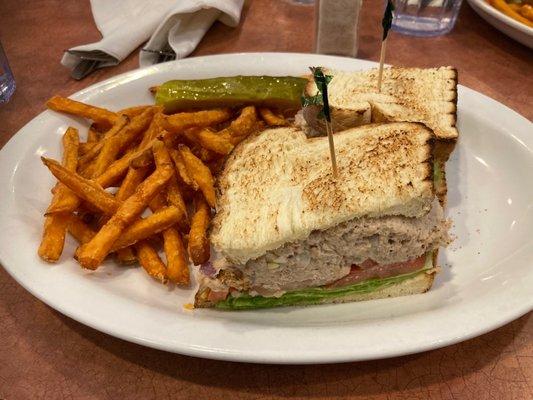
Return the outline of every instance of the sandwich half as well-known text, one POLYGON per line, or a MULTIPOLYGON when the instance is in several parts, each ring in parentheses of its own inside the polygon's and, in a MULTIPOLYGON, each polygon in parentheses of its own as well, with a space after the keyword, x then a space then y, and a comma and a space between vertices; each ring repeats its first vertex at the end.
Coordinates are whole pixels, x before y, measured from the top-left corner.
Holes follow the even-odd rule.
POLYGON ((332 173, 327 139, 322 137, 308 139, 302 131, 296 128, 269 129, 241 143, 229 157, 218 181, 218 208, 209 237, 219 257, 201 266, 199 273, 200 286, 195 298, 195 306, 232 310, 366 300, 426 292, 431 287, 436 269, 435 261, 438 248, 448 243, 448 226, 439 203, 436 199, 433 178, 434 135, 428 128, 416 123, 369 124, 337 133, 335 139, 339 176, 335 179, 332 173))
MULTIPOLYGON (((381 93, 377 89, 377 69, 352 72, 347 72, 325 69, 325 73, 333 77, 328 86, 329 99, 334 131, 339 131, 371 123, 388 122, 419 122, 432 130, 436 138, 435 149, 435 170, 439 178, 436 187, 437 194, 443 205, 446 199, 445 164, 456 143, 458 132, 456 128, 457 72, 454 67, 426 68, 403 68, 393 67, 384 69, 381 93)), ((303 115, 310 132, 325 132, 322 119, 316 118, 320 107, 312 106, 303 109, 303 115)), ((311 78, 305 89, 305 94, 312 96, 318 92, 314 82, 311 78)))

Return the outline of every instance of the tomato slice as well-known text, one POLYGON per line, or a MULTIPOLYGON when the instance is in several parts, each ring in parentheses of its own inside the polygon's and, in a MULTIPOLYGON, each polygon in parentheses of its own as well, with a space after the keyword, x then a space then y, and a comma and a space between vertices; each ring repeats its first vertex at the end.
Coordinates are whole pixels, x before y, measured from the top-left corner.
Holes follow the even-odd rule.
POLYGON ((417 258, 403 262, 395 263, 384 265, 380 265, 369 259, 358 265, 353 265, 348 275, 326 286, 327 287, 340 287, 345 286, 369 279, 376 278, 385 278, 416 271, 422 268, 425 262, 426 255, 423 255, 417 258))

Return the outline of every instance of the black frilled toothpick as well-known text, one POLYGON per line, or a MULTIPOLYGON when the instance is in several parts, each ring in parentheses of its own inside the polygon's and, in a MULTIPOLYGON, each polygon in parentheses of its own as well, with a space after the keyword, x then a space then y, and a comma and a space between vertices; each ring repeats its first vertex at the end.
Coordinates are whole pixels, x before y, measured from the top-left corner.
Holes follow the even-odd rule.
POLYGON ((334 144, 332 124, 328 96, 328 85, 332 78, 330 75, 324 75, 321 67, 310 67, 318 92, 315 96, 306 96, 302 97, 302 105, 304 106, 317 105, 322 107, 318 114, 317 118, 324 118, 329 144, 330 156, 334 178, 336 178, 338 174, 334 144))
POLYGON ((378 92, 381 92, 382 79, 384 62, 386 52, 387 40, 388 33, 391 28, 393 19, 394 3, 390 0, 388 0, 387 3, 382 21, 383 33, 381 46, 380 57, 380 62, 378 76, 378 80, 377 84, 378 92))

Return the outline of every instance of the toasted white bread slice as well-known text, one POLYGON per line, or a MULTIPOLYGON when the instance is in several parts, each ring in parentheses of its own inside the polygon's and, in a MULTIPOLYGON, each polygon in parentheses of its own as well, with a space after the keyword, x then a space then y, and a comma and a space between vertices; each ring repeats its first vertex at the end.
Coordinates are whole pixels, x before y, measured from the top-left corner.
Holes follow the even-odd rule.
MULTIPOLYGON (((381 92, 377 90, 378 69, 350 72, 324 69, 324 73, 333 77, 328 86, 328 94, 335 131, 373 122, 421 122, 433 131, 437 140, 456 140, 459 134, 456 128, 457 70, 452 67, 428 68, 392 68, 384 68, 381 92)), ((311 127, 317 127, 316 110, 311 108, 303 114, 311 127)), ((310 80, 306 88, 306 95, 313 95, 318 92, 314 81, 310 80)))
POLYGON ((370 124, 337 133, 335 143, 339 176, 334 178, 331 165, 327 138, 323 137, 308 139, 301 130, 294 128, 269 129, 248 139, 237 147, 228 159, 217 183, 218 197, 217 213, 212 224, 211 243, 228 261, 241 265, 289 242, 306 239, 312 231, 326 229, 352 219, 364 216, 375 217, 391 215, 403 215, 409 217, 420 217, 428 212, 434 198, 433 175, 433 133, 423 125, 414 123, 370 124))
MULTIPOLYGON (((372 300, 418 294, 426 293, 432 286, 437 271, 437 267, 432 269, 418 274, 413 277, 371 292, 365 293, 356 293, 340 297, 326 298, 315 304, 344 303, 351 302, 372 300)), ((202 288, 196 293, 194 306, 197 308, 211 308, 215 306, 214 302, 207 300, 209 288, 202 288)))

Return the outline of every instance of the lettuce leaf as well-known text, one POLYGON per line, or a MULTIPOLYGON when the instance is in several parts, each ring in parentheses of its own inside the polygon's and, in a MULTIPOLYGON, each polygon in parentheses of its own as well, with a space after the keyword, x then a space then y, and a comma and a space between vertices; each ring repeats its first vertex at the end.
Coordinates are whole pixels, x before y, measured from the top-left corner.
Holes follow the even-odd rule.
POLYGON ((432 261, 432 253, 428 253, 426 257, 424 268, 411 273, 380 279, 370 279, 350 285, 342 287, 332 288, 318 287, 288 292, 279 297, 274 297, 252 296, 246 293, 242 293, 236 297, 230 296, 226 299, 215 304, 215 308, 226 310, 240 310, 289 306, 307 305, 318 304, 327 299, 339 298, 350 295, 368 293, 394 285, 406 280, 412 278, 433 268, 432 261))

